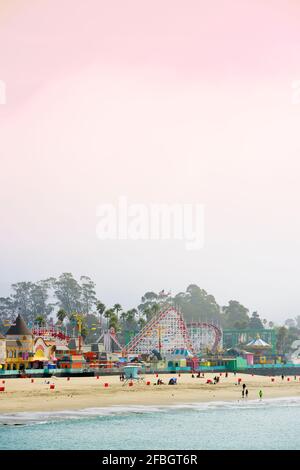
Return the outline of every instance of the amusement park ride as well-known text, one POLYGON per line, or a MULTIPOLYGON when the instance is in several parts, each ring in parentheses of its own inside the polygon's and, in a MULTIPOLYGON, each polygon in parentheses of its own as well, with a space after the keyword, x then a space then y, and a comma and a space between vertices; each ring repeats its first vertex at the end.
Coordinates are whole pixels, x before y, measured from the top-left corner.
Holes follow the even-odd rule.
POLYGON ((187 326, 190 336, 192 342, 194 346, 195 351, 198 353, 204 350, 209 350, 215 353, 221 345, 222 341, 222 330, 216 325, 212 323, 202 322, 192 322, 187 324, 187 326))
MULTIPOLYGON (((204 351, 216 352, 221 345, 222 341, 222 332, 219 327, 211 323, 203 322, 196 322, 186 323, 181 314, 175 307, 168 307, 156 314, 144 327, 126 346, 122 346, 118 340, 115 329, 112 327, 103 331, 96 343, 103 343, 106 352, 111 353, 113 350, 121 352, 124 357, 130 354, 151 354, 155 349, 161 355, 171 354, 175 349, 184 349, 188 350, 193 354, 197 354, 204 351)), ((67 345, 72 338, 64 333, 61 328, 50 323, 50 325, 44 326, 33 325, 32 332, 35 337, 41 337, 45 340, 55 340, 57 344, 67 345)), ((82 341, 81 334, 82 324, 81 317, 76 318, 78 337, 78 348, 81 352, 82 341)))
POLYGON ((126 346, 123 351, 125 353, 150 354, 153 350, 158 350, 160 354, 167 354, 179 348, 187 349, 195 354, 201 352, 201 350, 209 348, 214 353, 221 343, 222 337, 222 331, 215 325, 208 323, 195 322, 186 324, 180 312, 172 306, 165 310, 160 312, 153 317, 145 326, 126 346))
POLYGON ((107 330, 103 332, 97 341, 97 343, 99 343, 103 340, 104 347, 106 352, 112 352, 112 345, 115 344, 119 350, 123 349, 118 340, 116 334, 115 329, 112 327, 107 330))
POLYGON ((39 337, 41 337, 45 339, 49 339, 49 340, 54 338, 66 343, 70 341, 71 337, 62 332, 60 329, 53 326, 49 326, 51 327, 34 327, 32 330, 33 335, 39 337))

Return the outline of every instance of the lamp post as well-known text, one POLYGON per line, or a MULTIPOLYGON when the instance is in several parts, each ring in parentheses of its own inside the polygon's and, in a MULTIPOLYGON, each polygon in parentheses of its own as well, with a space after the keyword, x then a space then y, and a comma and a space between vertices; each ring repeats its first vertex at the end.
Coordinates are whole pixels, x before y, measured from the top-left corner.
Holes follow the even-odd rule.
POLYGON ((81 342, 82 326, 83 320, 81 315, 77 314, 73 315, 75 316, 77 322, 78 330, 78 342, 79 352, 81 352, 81 342))

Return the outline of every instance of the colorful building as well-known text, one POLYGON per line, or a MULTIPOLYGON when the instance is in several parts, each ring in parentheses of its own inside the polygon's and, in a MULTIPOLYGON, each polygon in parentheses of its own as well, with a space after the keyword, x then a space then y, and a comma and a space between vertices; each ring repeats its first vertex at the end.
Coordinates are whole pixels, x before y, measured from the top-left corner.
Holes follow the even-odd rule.
POLYGON ((16 319, 14 324, 10 326, 10 327, 6 334, 6 349, 7 353, 6 362, 6 370, 23 370, 27 368, 31 368, 31 364, 34 354, 34 340, 32 332, 28 328, 22 316, 18 315, 16 319))
POLYGON ((40 369, 44 368, 45 364, 55 364, 57 360, 55 353, 56 351, 56 344, 55 340, 47 340, 41 337, 37 337, 34 341, 34 355, 32 359, 32 368, 36 369, 36 368, 40 369))
POLYGON ((70 355, 63 356, 58 362, 58 367, 62 369, 82 369, 86 367, 86 362, 84 356, 81 354, 68 354, 70 355))
POLYGON ((0 369, 4 368, 5 367, 6 357, 6 340, 4 336, 0 334, 0 369))

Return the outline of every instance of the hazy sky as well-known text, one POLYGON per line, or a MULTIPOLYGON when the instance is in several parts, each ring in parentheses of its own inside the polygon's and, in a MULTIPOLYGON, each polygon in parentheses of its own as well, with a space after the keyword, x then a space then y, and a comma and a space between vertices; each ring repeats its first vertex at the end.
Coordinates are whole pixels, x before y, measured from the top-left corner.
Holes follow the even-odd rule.
POLYGON ((118 302, 128 308, 136 305, 145 290, 184 290, 189 283, 196 283, 214 295, 221 305, 235 298, 265 318, 278 320, 300 314, 299 280, 300 276, 299 160, 300 140, 300 104, 291 83, 300 79, 300 5, 298 0, 222 0, 209 2, 198 0, 76 0, 30 0, 0 0, 0 78, 6 85, 6 104, 0 105, 0 202, 1 216, 0 245, 0 296, 8 295, 10 283, 25 280, 37 280, 65 272, 90 275, 96 282, 98 296, 107 304, 118 302), (116 203, 122 194, 132 203, 199 203, 205 205, 205 245, 201 251, 187 251, 181 241, 99 241, 96 235, 96 207, 102 203, 116 203))

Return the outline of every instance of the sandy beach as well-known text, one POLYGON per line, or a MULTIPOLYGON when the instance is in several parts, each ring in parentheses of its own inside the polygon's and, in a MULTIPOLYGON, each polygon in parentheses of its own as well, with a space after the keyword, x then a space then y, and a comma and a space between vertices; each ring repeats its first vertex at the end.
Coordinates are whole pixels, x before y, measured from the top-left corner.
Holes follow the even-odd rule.
POLYGON ((177 375, 178 384, 173 386, 167 384, 171 376, 167 374, 160 374, 159 378, 163 380, 165 385, 154 385, 157 380, 156 376, 146 375, 143 383, 136 383, 132 386, 122 384, 118 376, 106 377, 93 377, 71 378, 68 382, 67 378, 37 379, 32 383, 30 378, 18 379, 7 379, 4 384, 0 380, 0 385, 5 387, 5 392, 0 392, 0 413, 35 411, 51 411, 70 410, 118 405, 161 405, 198 402, 242 400, 242 385, 237 385, 238 377, 242 379, 241 384, 245 383, 249 392, 248 399, 257 399, 260 388, 263 392, 263 398, 295 397, 300 396, 300 381, 298 376, 296 381, 292 375, 289 380, 276 377, 271 382, 271 377, 253 376, 246 374, 237 374, 235 377, 232 373, 226 378, 223 373, 216 385, 206 383, 208 378, 213 378, 215 374, 205 374, 205 378, 192 378, 190 374, 177 375), (50 389, 49 381, 55 385, 54 391, 50 389), (104 387, 104 383, 109 383, 108 388, 104 387), (146 386, 147 381, 152 383, 146 386))

